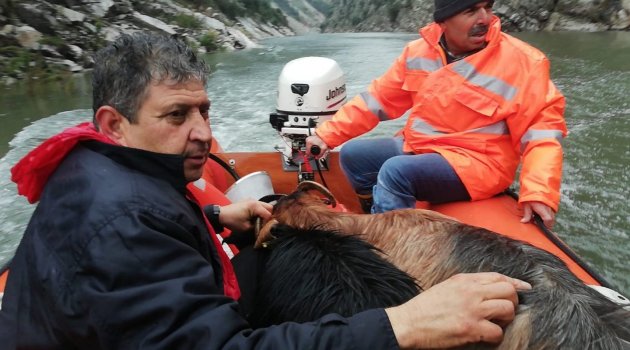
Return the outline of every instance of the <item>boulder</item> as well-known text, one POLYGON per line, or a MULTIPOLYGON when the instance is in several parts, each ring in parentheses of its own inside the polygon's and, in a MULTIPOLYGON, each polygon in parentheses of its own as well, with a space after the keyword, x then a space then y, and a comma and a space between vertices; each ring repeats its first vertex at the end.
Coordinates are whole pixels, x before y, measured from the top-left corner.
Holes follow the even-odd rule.
POLYGON ((60 68, 66 71, 73 72, 79 72, 84 70, 85 69, 81 66, 70 60, 64 59, 47 58, 46 61, 49 64, 60 68))
POLYGON ((102 34, 104 40, 108 42, 112 42, 121 34, 121 30, 113 26, 109 26, 101 29, 101 36, 102 34))
POLYGON ((132 15, 135 21, 139 26, 166 33, 170 35, 176 34, 175 30, 169 25, 158 19, 148 16, 142 14, 138 12, 133 12, 132 15))
POLYGON ((86 17, 86 15, 80 12, 76 11, 73 10, 57 4, 56 8, 58 15, 59 15, 64 18, 67 22, 74 23, 81 23, 85 21, 86 17))
POLYGON ((74 61, 78 61, 82 59, 84 52, 81 48, 75 45, 70 44, 66 44, 59 48, 59 52, 66 58, 74 61))
POLYGON ((94 34, 98 32, 98 28, 91 23, 87 22, 84 22, 83 25, 83 27, 87 29, 90 32, 94 34))
POLYGON ((220 32, 225 32, 226 30, 226 25, 222 22, 214 18, 209 17, 200 13, 196 13, 195 12, 194 17, 201 22, 204 27, 208 29, 214 29, 220 32))
MULTIPOLYGON (((576 23, 580 22, 584 23, 590 20, 590 22, 594 22, 606 20, 605 14, 611 6, 608 1, 578 0, 558 0, 556 7, 556 11, 574 18, 576 23)), ((581 26, 577 25, 578 26, 568 26, 578 28, 581 26)))
POLYGON ((37 50, 40 46, 39 41, 42 37, 42 33, 41 33, 32 27, 28 26, 22 26, 15 29, 16 36, 15 37, 21 47, 37 50))
POLYGON ((132 3, 128 0, 117 0, 114 5, 110 7, 107 13, 107 16, 111 17, 119 15, 123 15, 130 14, 134 9, 132 3))
POLYGON ((4 25, 0 30, 0 34, 8 35, 9 34, 14 34, 15 32, 15 26, 8 24, 6 25, 4 25))
POLYGON ((40 55, 41 53, 44 57, 57 58, 63 58, 63 55, 60 54, 56 49, 56 48, 50 45, 41 45, 39 49, 40 55))
POLYGON ((108 13, 111 7, 115 5, 115 2, 112 0, 98 0, 100 1, 96 1, 88 2, 88 3, 87 7, 91 10, 90 13, 97 17, 101 18, 105 17, 108 13))
POLYGON ((94 66, 94 58, 90 55, 84 55, 82 59, 82 66, 85 68, 90 68, 94 66))
POLYGON ((15 13, 22 22, 38 30, 39 32, 50 35, 54 35, 56 31, 55 28, 59 25, 54 15, 54 8, 46 2, 36 3, 18 2, 14 4, 15 13))
POLYGON ((0 47, 16 46, 20 46, 19 42, 18 41, 13 33, 5 33, 2 31, 0 31, 0 47))
MULTIPOLYGON (((15 84, 17 81, 17 79, 13 78, 14 77, 4 75, 0 77, 0 85, 9 86, 15 84)), ((0 300, 1 302, 1 297, 0 300)))
POLYGON ((240 30, 232 27, 229 27, 227 30, 229 39, 232 44, 232 47, 236 49, 240 49, 248 47, 249 48, 260 48, 261 46, 248 37, 240 30))
POLYGON ((583 18, 570 16, 560 13, 553 13, 553 26, 551 19, 548 24, 548 26, 544 29, 548 30, 559 31, 575 31, 592 32, 603 31, 608 30, 609 26, 605 24, 597 22, 592 22, 588 20, 583 18))
POLYGON ((615 15, 612 19, 612 25, 611 29, 618 30, 630 29, 630 10, 620 9, 615 15))

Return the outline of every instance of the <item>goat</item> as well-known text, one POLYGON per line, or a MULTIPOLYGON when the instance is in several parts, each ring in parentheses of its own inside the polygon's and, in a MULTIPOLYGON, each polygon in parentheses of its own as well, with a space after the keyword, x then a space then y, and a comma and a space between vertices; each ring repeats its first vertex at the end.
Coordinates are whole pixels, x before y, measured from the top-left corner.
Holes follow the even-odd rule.
POLYGON ((302 322, 311 321, 330 313, 336 313, 346 317, 371 308, 396 306, 403 303, 419 293, 420 289, 413 278, 386 260, 367 242, 355 236, 342 235, 332 231, 314 230, 299 230, 278 224, 272 229, 276 239, 264 249, 243 248, 232 260, 242 293, 240 301, 241 308, 252 327, 258 328, 289 321, 302 322))
MULTIPOLYGON (((357 214, 331 211, 320 198, 309 191, 320 186, 306 184, 293 193, 279 200, 274 208, 273 219, 261 228, 256 241, 256 247, 266 246, 274 233, 272 227, 278 223, 292 227, 296 230, 306 230, 314 228, 359 236, 379 249, 386 258, 399 268, 415 278, 424 290, 457 273, 470 272, 494 271, 529 282, 533 286, 532 290, 519 292, 519 306, 515 319, 505 330, 504 341, 495 349, 630 349, 630 311, 611 301, 578 279, 559 258, 543 250, 523 242, 500 235, 485 229, 464 224, 454 219, 432 211, 413 209, 393 211, 381 214, 357 214)), ((300 258, 299 254, 286 262, 285 269, 290 270, 300 258)), ((282 287, 300 290, 309 290, 309 285, 301 285, 295 280, 295 285, 282 287)), ((476 344, 466 348, 491 348, 486 344, 476 344)), ((334 198, 328 193, 328 201, 334 203, 334 198)))

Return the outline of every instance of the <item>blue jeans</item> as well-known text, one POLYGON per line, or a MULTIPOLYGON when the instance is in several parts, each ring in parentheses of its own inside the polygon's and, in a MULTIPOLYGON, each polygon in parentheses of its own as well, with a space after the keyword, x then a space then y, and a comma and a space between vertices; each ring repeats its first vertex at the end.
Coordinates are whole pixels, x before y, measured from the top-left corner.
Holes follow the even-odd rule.
POLYGON ((379 213, 396 209, 407 208, 415 208, 417 200, 435 203, 440 203, 463 200, 471 200, 468 192, 462 182, 449 163, 439 153, 414 154, 402 152, 403 141, 400 137, 370 139, 364 138, 351 140, 342 147, 340 153, 340 162, 343 170, 356 193, 363 195, 373 194, 374 203, 372 209, 372 213, 379 213))

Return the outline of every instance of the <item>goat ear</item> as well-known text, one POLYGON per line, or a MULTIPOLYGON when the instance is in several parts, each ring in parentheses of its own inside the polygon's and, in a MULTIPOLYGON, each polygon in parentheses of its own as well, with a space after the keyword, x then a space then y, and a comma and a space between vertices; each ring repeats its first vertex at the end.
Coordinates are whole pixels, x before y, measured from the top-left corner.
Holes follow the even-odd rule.
POLYGON ((276 219, 271 219, 260 228, 257 233, 256 241, 253 248, 258 249, 263 248, 265 243, 275 238, 271 233, 273 227, 279 223, 276 219))

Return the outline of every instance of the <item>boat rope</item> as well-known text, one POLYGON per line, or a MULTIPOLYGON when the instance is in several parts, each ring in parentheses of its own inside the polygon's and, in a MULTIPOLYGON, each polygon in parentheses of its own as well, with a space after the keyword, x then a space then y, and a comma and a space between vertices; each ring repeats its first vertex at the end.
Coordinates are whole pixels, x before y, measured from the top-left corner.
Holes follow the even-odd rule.
MULTIPOLYGON (((559 238, 557 234, 550 230, 544 223, 542 219, 538 214, 534 213, 533 216, 534 223, 544 234, 552 242, 564 253, 572 259, 580 267, 590 275, 602 286, 611 289, 616 290, 602 275, 597 272, 583 259, 578 255, 564 242, 559 238)), ((518 201, 519 198, 517 193, 512 189, 507 189, 505 193, 518 201)))

